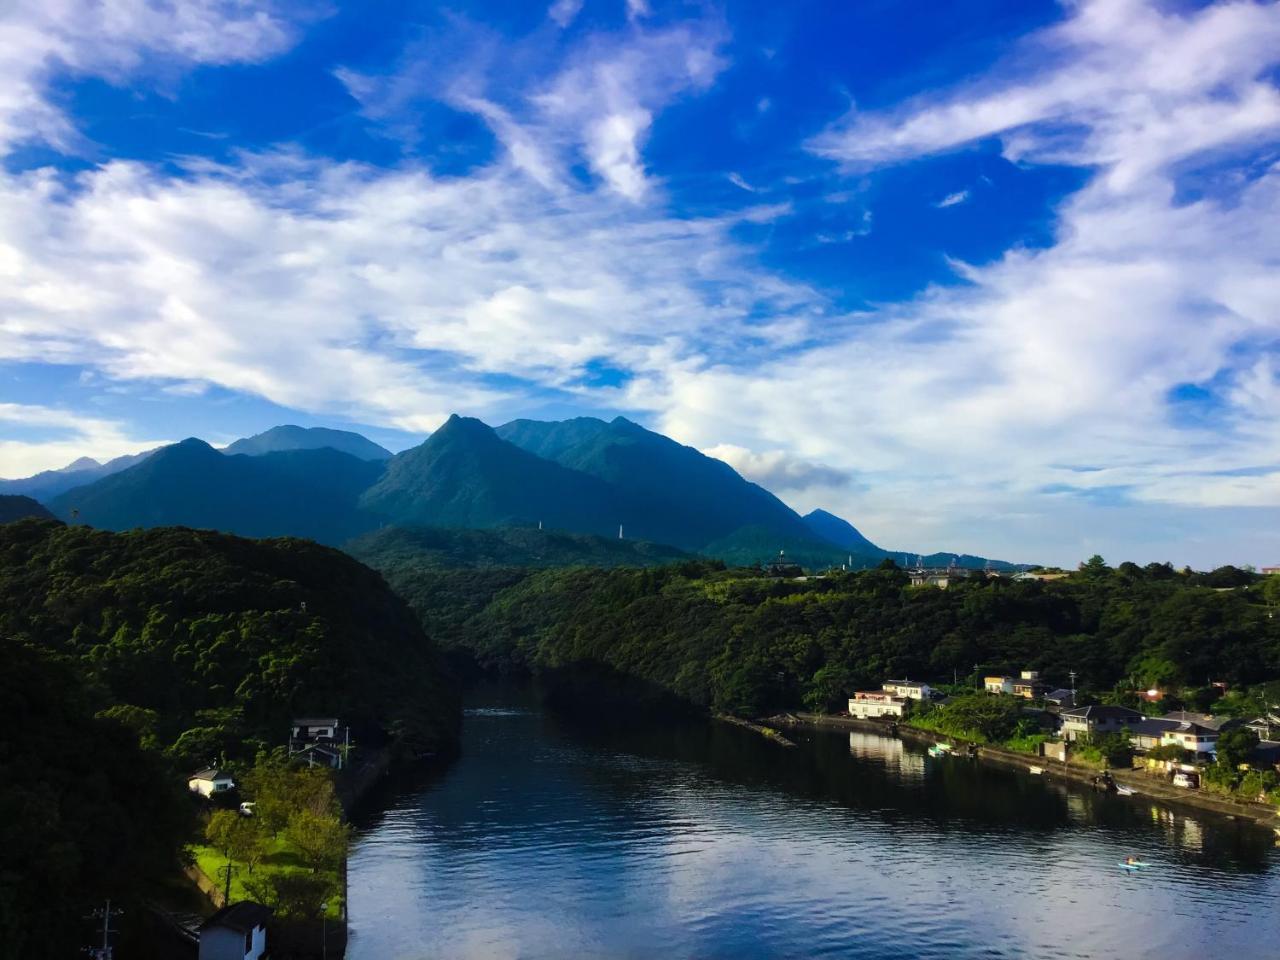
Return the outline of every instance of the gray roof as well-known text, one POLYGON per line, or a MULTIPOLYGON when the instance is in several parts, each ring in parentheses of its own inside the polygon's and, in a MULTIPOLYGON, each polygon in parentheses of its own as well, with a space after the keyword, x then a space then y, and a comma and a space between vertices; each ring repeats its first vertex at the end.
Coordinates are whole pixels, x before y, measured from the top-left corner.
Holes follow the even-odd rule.
POLYGON ((231 779, 231 775, 216 768, 206 768, 192 774, 188 779, 197 779, 206 780, 231 779))
POLYGON ((1088 720, 1123 720, 1136 721, 1142 719, 1142 715, 1137 711, 1122 706, 1091 704, 1062 711, 1060 715, 1064 717, 1088 720))
POLYGON ((332 717, 302 717, 293 719, 293 725, 309 727, 316 726, 338 726, 340 722, 338 718, 332 717))
POLYGON ((1158 736, 1168 731, 1176 729, 1183 725, 1176 721, 1163 718, 1146 718, 1129 726, 1130 732, 1135 735, 1158 736))
POLYGON ((1165 718, 1193 724, 1214 731, 1219 731, 1243 724, 1236 718, 1186 711, 1171 711, 1165 715, 1165 718))
POLYGON ((1046 695, 1044 699, 1053 700, 1072 699, 1074 696, 1071 690, 1064 688, 1060 688, 1049 691, 1046 695))
POLYGON ((201 924, 200 931, 213 927, 224 927, 243 934, 251 932, 255 927, 261 926, 265 927, 273 912, 264 905, 251 901, 241 901, 219 909, 201 924))

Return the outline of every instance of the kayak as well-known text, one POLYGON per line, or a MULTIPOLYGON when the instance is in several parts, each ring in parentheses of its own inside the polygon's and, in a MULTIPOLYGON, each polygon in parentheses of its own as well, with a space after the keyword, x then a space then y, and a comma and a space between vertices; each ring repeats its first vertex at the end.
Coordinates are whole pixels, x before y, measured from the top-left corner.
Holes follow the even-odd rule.
POLYGON ((1118 866, 1124 869, 1137 871, 1138 869, 1147 867, 1150 865, 1144 862, 1139 861, 1134 863, 1122 862, 1118 863, 1118 866))

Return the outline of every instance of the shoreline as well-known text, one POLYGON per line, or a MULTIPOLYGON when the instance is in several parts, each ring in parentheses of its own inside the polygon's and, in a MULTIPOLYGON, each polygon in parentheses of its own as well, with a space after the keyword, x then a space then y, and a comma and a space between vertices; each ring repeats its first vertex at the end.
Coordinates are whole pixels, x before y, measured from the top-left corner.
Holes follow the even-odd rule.
MULTIPOLYGON (((1112 769, 1110 773, 1117 784, 1133 790, 1133 797, 1196 811, 1236 821, 1248 821, 1269 829, 1280 830, 1280 809, 1268 805, 1236 801, 1172 786, 1138 771, 1112 769)), ((798 712, 767 718, 767 722, 790 728, 829 729, 875 733, 913 742, 930 744, 942 742, 968 743, 959 738, 949 737, 899 724, 895 731, 879 721, 798 712)), ((1043 779, 1068 781, 1093 789, 1093 779, 1100 771, 1046 758, 986 745, 979 745, 976 760, 1006 767, 1020 767, 1026 773, 1031 766, 1043 767, 1043 779)))

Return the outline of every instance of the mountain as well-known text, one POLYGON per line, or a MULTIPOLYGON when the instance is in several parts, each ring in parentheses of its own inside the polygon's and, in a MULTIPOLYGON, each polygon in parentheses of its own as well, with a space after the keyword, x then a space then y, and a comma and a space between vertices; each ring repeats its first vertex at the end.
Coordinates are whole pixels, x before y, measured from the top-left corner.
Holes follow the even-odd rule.
POLYGON ((256 456, 269 453, 293 450, 330 448, 350 455, 362 460, 383 461, 391 458, 391 452, 357 433, 320 427, 306 428, 294 425, 281 425, 250 437, 235 441, 223 450, 224 454, 256 456))
POLYGON ((870 541, 857 530, 854 526, 843 519, 822 509, 815 509, 801 518, 814 534, 825 540, 850 553, 885 556, 887 552, 870 541))
POLYGON ((608 422, 594 417, 580 417, 561 421, 541 421, 525 419, 518 419, 496 427, 495 434, 531 453, 547 459, 558 460, 563 453, 571 448, 587 442, 608 431, 610 426, 608 422))
MULTIPOLYGON (((583 417, 558 424, 538 425, 530 421, 515 421, 499 431, 532 452, 543 450, 561 465, 605 482, 613 491, 626 535, 697 551, 749 528, 820 551, 828 546, 816 538, 798 515, 767 490, 744 479, 727 464, 620 417, 608 422, 583 417)), ((764 559, 776 553, 777 546, 758 556, 751 552, 750 560, 764 559)))
POLYGON ((28 496, 45 503, 66 491, 128 468, 144 460, 155 451, 151 450, 139 454, 117 457, 104 464, 89 457, 81 457, 61 469, 43 471, 27 478, 0 480, 0 494, 21 495, 28 496))
POLYGON ((619 516, 613 492, 607 483, 528 452, 502 439, 494 430, 477 419, 453 416, 421 445, 392 457, 382 478, 360 497, 363 508, 394 524, 477 528, 544 523, 545 527, 603 534, 616 530, 619 516))
POLYGON ((49 519, 54 519, 53 515, 46 508, 30 497, 13 495, 0 495, 0 524, 7 523, 20 519, 30 517, 49 519))
POLYGON ((161 449, 135 466, 59 495, 48 505, 58 517, 112 530, 173 525, 214 529, 253 537, 298 536, 336 545, 370 528, 376 522, 357 511, 357 499, 378 477, 384 466, 330 449, 284 451, 256 456, 224 455, 203 441, 193 438, 161 449))
POLYGON ((693 559, 690 554, 674 548, 648 542, 524 527, 513 527, 476 530, 427 527, 389 527, 361 535, 343 548, 359 560, 385 573, 404 564, 425 568, 474 568, 584 566, 602 567, 659 565, 693 559))

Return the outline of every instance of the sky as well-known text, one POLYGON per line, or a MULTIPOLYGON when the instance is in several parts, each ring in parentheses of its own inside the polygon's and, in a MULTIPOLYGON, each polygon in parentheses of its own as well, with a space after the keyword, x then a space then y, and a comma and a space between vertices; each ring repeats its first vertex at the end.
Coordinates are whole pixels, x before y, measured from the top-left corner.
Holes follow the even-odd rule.
POLYGON ((454 411, 487 420, 621 414, 723 459, 803 512, 823 506, 889 549, 964 551, 1011 560, 1073 565, 1089 555, 1197 566, 1280 561, 1280 2, 966 0, 915 5, 888 0, 700 3, 626 0, 466 3, 213 0, 0 0, 0 476, 24 476, 87 455, 103 459, 194 435, 219 444, 284 422, 355 429, 397 451, 417 443, 454 411))

